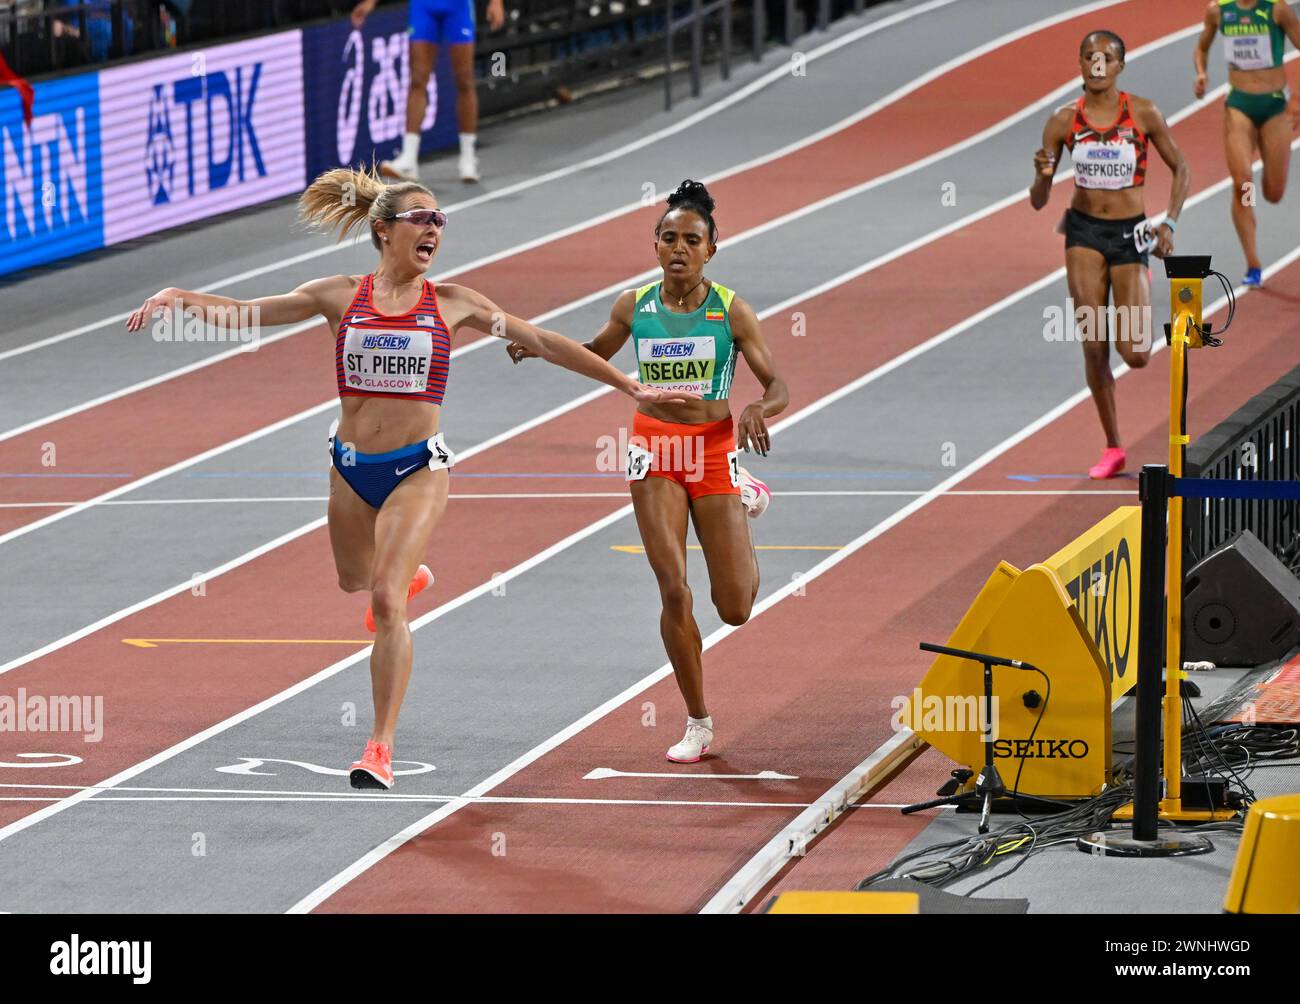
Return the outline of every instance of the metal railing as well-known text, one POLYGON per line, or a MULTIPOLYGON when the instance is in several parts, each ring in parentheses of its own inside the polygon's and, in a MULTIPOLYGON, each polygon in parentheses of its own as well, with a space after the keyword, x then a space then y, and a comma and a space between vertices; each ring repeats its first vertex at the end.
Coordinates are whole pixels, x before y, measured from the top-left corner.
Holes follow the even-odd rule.
POLYGON ((54 71, 93 65, 195 42, 201 42, 297 24, 351 11, 355 0, 0 0, 0 48, 13 70, 23 76, 36 76, 54 71))
MULTIPOLYGON (((1256 396, 1187 449, 1187 475, 1193 477, 1233 480, 1300 480, 1300 366, 1256 396)), ((1294 571, 1300 566, 1300 502, 1253 499, 1205 499, 1187 506, 1184 514, 1186 567, 1247 529, 1294 571)))
MULTIPOLYGON (((672 4, 669 0, 665 40, 664 73, 666 110, 671 110, 673 102, 672 81, 675 60, 674 39, 676 32, 686 28, 690 29, 690 58, 689 67, 692 97, 700 96, 702 86, 703 46, 705 18, 721 12, 721 33, 720 70, 722 79, 729 79, 730 73, 734 0, 714 0, 706 5, 702 0, 691 0, 690 14, 675 20, 672 16, 672 4)), ((761 6, 755 3, 752 51, 755 62, 761 58, 761 6)))
MULTIPOLYGON (((772 10, 781 10, 781 44, 788 46, 806 30, 806 12, 815 3, 814 25, 819 30, 826 30, 833 17, 832 0, 754 0, 746 4, 738 4, 733 0, 689 0, 689 10, 681 17, 674 17, 674 8, 683 4, 667 0, 664 57, 665 110, 671 110, 673 105, 673 79, 676 61, 676 35, 684 31, 690 32, 688 72, 691 97, 697 97, 701 94, 704 57, 704 36, 710 19, 717 16, 719 41, 718 58, 721 79, 726 80, 730 77, 735 6, 747 7, 750 21, 750 52, 754 62, 760 61, 767 38, 767 29, 772 10)), ((860 14, 871 0, 840 0, 835 5, 840 13, 860 14)))
MULTIPOLYGON (((568 101, 574 89, 636 79, 662 60, 666 108, 672 109, 674 76, 687 71, 692 97, 701 94, 705 65, 716 62, 724 80, 730 77, 734 57, 745 50, 757 62, 769 43, 789 45, 812 26, 824 30, 834 18, 860 11, 878 0, 506 0, 507 21, 501 30, 490 33, 480 17, 476 64, 482 113, 487 116, 555 99, 568 101), (685 61, 675 46, 682 31, 690 35, 685 61), (508 73, 500 76, 501 54, 508 54, 508 73)), ((13 70, 26 78, 100 63, 348 14, 356 0, 0 0, 0 47, 13 70)), ((379 0, 380 9, 401 0, 379 0)), ((485 0, 473 0, 480 13, 485 0)))

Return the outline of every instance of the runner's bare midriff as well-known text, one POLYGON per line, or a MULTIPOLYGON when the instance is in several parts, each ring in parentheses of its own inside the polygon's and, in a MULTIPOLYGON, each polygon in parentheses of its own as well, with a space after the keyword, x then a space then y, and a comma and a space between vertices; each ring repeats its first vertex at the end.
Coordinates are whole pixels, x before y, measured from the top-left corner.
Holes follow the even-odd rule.
POLYGON ((1288 85, 1284 66, 1257 70, 1240 70, 1229 68, 1228 81, 1231 87, 1242 92, 1252 94, 1268 94, 1283 90, 1288 85))
POLYGON ((706 424, 726 419, 730 413, 730 405, 728 399, 694 400, 676 403, 642 403, 637 410, 646 415, 664 422, 686 424, 706 424))
POLYGON ((363 453, 383 453, 432 437, 439 431, 441 406, 418 401, 394 400, 372 397, 347 396, 342 398, 342 415, 336 437, 341 442, 352 444, 356 451, 363 453))
POLYGON ((1099 219, 1125 219, 1145 215, 1143 192, 1143 185, 1117 191, 1105 191, 1090 189, 1076 188, 1071 205, 1074 210, 1099 219))

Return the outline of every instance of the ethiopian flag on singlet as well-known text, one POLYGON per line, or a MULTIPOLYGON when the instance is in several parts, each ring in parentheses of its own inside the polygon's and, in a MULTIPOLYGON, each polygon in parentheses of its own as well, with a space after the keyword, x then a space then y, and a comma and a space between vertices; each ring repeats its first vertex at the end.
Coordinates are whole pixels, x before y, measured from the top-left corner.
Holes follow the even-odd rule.
POLYGON ((637 289, 632 326, 640 382, 652 386, 698 393, 706 400, 725 399, 729 396, 737 352, 731 334, 729 312, 735 291, 713 283, 705 300, 697 310, 687 313, 671 312, 664 306, 660 293, 661 281, 637 289))

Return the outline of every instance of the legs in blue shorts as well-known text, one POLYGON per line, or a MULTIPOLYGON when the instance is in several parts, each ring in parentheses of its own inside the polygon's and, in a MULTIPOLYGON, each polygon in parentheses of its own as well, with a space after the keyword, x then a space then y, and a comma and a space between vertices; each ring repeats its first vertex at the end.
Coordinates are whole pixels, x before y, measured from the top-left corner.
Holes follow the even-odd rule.
POLYGON ((470 44, 475 41, 475 20, 473 0, 412 0, 410 7, 411 40, 447 45, 470 44))

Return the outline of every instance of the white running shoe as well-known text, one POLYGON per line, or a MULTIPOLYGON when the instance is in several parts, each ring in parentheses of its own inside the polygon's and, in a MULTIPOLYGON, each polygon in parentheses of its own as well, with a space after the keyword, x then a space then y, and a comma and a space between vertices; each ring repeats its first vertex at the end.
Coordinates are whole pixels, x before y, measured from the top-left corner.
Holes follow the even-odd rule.
POLYGON ((741 500, 747 514, 751 518, 756 518, 764 513, 771 502, 771 491, 765 483, 757 479, 744 468, 740 467, 738 471, 741 483, 741 500))
POLYGON ((479 171, 478 158, 474 152, 463 149, 459 156, 458 165, 460 176, 463 182, 471 183, 479 181, 479 171))
POLYGON ((666 758, 670 761, 678 763, 691 763, 698 762, 704 754, 708 754, 713 737, 713 730, 704 726, 688 722, 685 734, 682 740, 667 751, 666 758))
POLYGON ((379 166, 380 173, 386 177, 400 181, 408 181, 419 182, 418 165, 399 157, 393 160, 382 161, 379 166))

